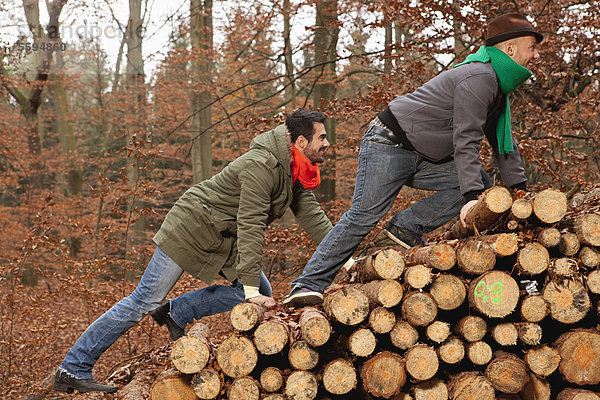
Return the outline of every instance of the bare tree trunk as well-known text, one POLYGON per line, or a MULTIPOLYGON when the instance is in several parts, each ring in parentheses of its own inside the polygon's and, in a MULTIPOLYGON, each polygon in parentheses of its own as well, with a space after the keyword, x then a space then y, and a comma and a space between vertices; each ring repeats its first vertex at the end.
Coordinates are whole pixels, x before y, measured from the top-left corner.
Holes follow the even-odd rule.
MULTIPOLYGON (((328 103, 333 101, 335 97, 336 57, 336 51, 339 29, 337 25, 337 0, 317 1, 316 28, 314 39, 315 57, 315 65, 320 66, 316 69, 318 74, 313 95, 313 103, 316 108, 324 109, 328 103)), ((322 172, 322 182, 317 191, 324 203, 335 198, 336 153, 334 147, 336 143, 336 125, 334 119, 328 119, 325 124, 327 132, 327 138, 332 147, 328 153, 327 160, 322 172)))
MULTIPOLYGON (((2 84, 19 105, 22 114, 26 120, 26 130, 29 152, 33 159, 32 171, 30 174, 32 187, 42 188, 42 147, 40 137, 40 125, 38 117, 38 111, 42 102, 42 93, 48 80, 52 59, 52 52, 46 51, 42 53, 40 60, 33 58, 37 68, 36 76, 31 84, 32 88, 30 93, 23 92, 18 87, 12 86, 9 79, 2 79, 2 84)), ((59 17, 67 0, 56 0, 48 4, 49 22, 45 31, 40 29, 39 6, 38 2, 34 0, 23 0, 23 7, 28 24, 33 35, 33 40, 38 46, 42 43, 51 43, 55 41, 59 30, 59 17)), ((10 79, 10 73, 0 64, 0 74, 10 79)))
POLYGON ((296 89, 293 75, 294 73, 294 68, 292 56, 292 50, 290 38, 291 31, 290 18, 290 0, 283 0, 283 8, 282 12, 284 21, 284 58, 285 62, 286 76, 289 81, 289 85, 285 91, 285 96, 286 104, 290 104, 293 111, 297 106, 296 93, 296 89))
POLYGON ((212 136, 209 130, 212 124, 212 117, 210 104, 211 98, 210 89, 212 62, 213 33, 212 12, 213 0, 190 0, 191 22, 191 36, 193 60, 192 67, 191 116, 191 153, 194 184, 209 178, 212 174, 212 136))
POLYGON ((77 147, 77 140, 75 136, 73 126, 70 117, 70 109, 61 76, 57 73, 65 66, 60 52, 56 52, 56 56, 54 72, 50 76, 51 81, 52 101, 55 113, 55 121, 57 131, 63 151, 67 158, 67 173, 65 177, 66 189, 67 194, 71 196, 79 194, 82 188, 83 182, 81 166, 77 165, 76 161, 77 147))
POLYGON ((137 188, 139 184, 141 159, 137 156, 139 152, 137 145, 145 134, 144 122, 145 118, 144 112, 145 94, 144 82, 145 78, 142 51, 143 21, 141 15, 141 8, 142 0, 129 0, 129 19, 127 35, 127 55, 126 80, 128 99, 131 105, 131 113, 132 121, 128 124, 129 132, 129 141, 128 146, 131 150, 128 156, 126 173, 128 178, 128 183, 133 194, 129 202, 129 222, 139 217, 133 225, 133 240, 136 241, 142 238, 145 225, 145 218, 141 215, 134 217, 133 212, 136 207, 142 207, 137 198, 137 188))

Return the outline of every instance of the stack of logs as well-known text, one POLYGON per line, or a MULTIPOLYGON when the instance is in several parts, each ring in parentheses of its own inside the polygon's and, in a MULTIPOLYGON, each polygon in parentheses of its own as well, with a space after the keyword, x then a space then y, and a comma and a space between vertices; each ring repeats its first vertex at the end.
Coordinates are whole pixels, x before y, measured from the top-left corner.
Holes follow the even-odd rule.
POLYGON ((467 229, 458 222, 445 231, 444 240, 404 252, 396 248, 383 248, 357 261, 348 273, 349 283, 330 287, 320 308, 263 310, 250 302, 237 305, 230 314, 235 333, 225 338, 210 338, 208 330, 199 323, 172 345, 171 359, 174 368, 165 372, 154 384, 151 399, 291 399, 451 399, 600 400, 598 388, 600 381, 600 301, 600 214, 597 201, 578 210, 568 209, 566 194, 552 189, 514 199, 507 189, 495 186, 484 193, 466 218, 467 229))

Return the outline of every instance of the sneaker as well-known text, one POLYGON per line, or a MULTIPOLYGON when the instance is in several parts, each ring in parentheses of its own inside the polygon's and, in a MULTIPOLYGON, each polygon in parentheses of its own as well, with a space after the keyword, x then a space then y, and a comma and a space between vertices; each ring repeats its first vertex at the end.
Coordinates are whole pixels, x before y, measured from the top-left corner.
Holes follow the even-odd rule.
POLYGON ((306 288, 298 288, 293 290, 286 298, 283 302, 283 306, 294 307, 298 308, 302 307, 320 304, 323 302, 323 295, 318 292, 312 291, 306 288))
POLYGON ((421 236, 402 227, 398 227, 394 225, 388 224, 382 232, 387 238, 395 244, 399 245, 408 250, 409 249, 416 246, 421 246, 425 244, 421 236))

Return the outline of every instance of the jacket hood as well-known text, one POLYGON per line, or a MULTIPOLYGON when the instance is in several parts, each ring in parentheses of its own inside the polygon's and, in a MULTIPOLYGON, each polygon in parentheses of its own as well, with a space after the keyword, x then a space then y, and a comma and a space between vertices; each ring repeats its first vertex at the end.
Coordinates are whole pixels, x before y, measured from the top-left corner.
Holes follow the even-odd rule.
POLYGON ((278 126, 274 129, 261 134, 253 139, 250 145, 250 149, 265 149, 275 156, 279 162, 283 167, 287 174, 291 174, 291 139, 286 127, 284 124, 278 126))

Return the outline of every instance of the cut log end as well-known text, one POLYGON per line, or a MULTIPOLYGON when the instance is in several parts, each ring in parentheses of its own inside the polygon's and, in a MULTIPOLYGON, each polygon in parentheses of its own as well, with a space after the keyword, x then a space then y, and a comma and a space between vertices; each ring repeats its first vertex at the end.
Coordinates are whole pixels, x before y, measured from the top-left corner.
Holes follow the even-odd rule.
POLYGON ((235 305, 230 314, 230 320, 234 328, 240 331, 248 331, 254 328, 263 320, 264 314, 264 310, 262 306, 251 303, 244 302, 235 305))
POLYGON ((555 189, 546 189, 536 195, 533 201, 533 212, 540 221, 547 224, 552 224, 560 221, 565 216, 567 209, 567 199, 565 194, 555 189))
POLYGON ((399 394, 406 380, 406 375, 404 362, 399 355, 384 350, 366 361, 363 365, 361 372, 361 378, 364 389, 369 393, 373 395, 387 398, 399 394))
POLYGON ((278 368, 270 366, 266 368, 261 372, 260 377, 260 382, 261 386, 265 391, 270 392, 274 392, 279 390, 283 385, 283 380, 284 382, 282 371, 278 368))
POLYGON ((521 391, 529 379, 525 363, 519 358, 512 354, 501 352, 494 357, 494 358, 487 366, 485 374, 495 388, 500 391, 506 393, 517 393, 521 391))
POLYGON ((235 378, 247 375, 253 370, 257 363, 258 357, 258 353, 252 341, 248 337, 234 335, 224 340, 216 350, 216 356, 217 362, 224 374, 232 378, 235 378))
POLYGON ((573 280, 566 280, 558 284, 551 281, 546 285, 543 291, 543 298, 549 306, 550 316, 555 320, 567 324, 572 324, 577 322, 584 318, 590 310, 591 306, 590 300, 586 289, 582 284, 573 280))
POLYGON ((520 295, 520 291, 517 283, 511 276, 502 271, 492 270, 471 281, 469 288, 469 301, 470 305, 484 315, 495 318, 502 318, 510 314, 516 307, 518 303, 520 295))
POLYGON ((559 337, 556 342, 555 348, 559 353, 561 360, 559 367, 560 372, 566 380, 577 385, 597 385, 600 381, 600 333, 596 330, 578 330, 565 333, 559 337))
POLYGON ((461 279, 454 275, 446 274, 440 274, 434 281, 430 288, 430 292, 440 309, 445 310, 452 310, 458 308, 465 300, 467 293, 465 284, 461 279))
POLYGON ((489 380, 484 376, 476 372, 468 371, 467 372, 463 372, 453 377, 449 385, 450 398, 454 400, 495 400, 495 391, 489 380))
POLYGON ((311 400, 316 398, 318 391, 318 383, 314 375, 307 371, 293 371, 287 379, 285 387, 285 394, 288 400, 311 400))
POLYGON ((342 289, 326 294, 324 300, 323 307, 327 315, 340 323, 351 326, 356 325, 364 321, 367 317, 370 311, 369 304, 369 300, 366 294, 359 290, 354 288, 342 288, 342 289))
POLYGON ((335 395, 342 395, 348 393, 356 387, 357 383, 357 376, 355 368, 350 361, 343 359, 336 359, 327 364, 324 368, 322 380, 325 390, 335 395))
POLYGON ((407 350, 404 356, 405 362, 405 367, 408 374, 413 378, 419 381, 427 380, 433 377, 438 370, 439 364, 439 360, 434 348, 426 345, 416 345, 407 350))

